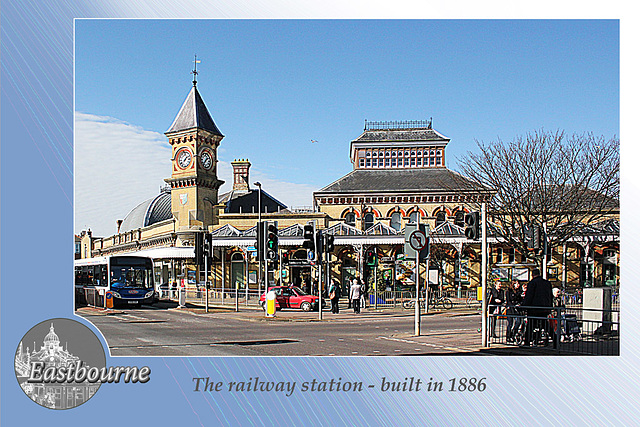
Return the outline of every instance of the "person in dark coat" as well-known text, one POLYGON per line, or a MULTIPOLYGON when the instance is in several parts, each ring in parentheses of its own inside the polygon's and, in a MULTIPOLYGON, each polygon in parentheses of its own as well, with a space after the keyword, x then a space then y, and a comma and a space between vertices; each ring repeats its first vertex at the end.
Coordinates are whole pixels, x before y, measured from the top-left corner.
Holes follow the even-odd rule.
POLYGON ((328 290, 331 303, 331 311, 334 315, 339 313, 339 301, 341 294, 340 286, 336 279, 333 280, 328 290))
POLYGON ((496 325, 497 315, 501 313, 502 307, 505 302, 505 293, 502 287, 502 283, 498 282, 495 288, 489 288, 488 308, 488 312, 495 315, 489 317, 490 325, 490 336, 494 338, 498 338, 495 332, 496 325))
POLYGON ((521 286, 519 280, 513 280, 506 292, 507 320, 507 342, 512 342, 516 333, 520 326, 522 319, 519 315, 519 307, 523 300, 523 296, 521 286))
POLYGON ((531 344, 533 340, 533 333, 534 329, 543 329, 547 331, 547 340, 550 335, 547 318, 553 305, 552 284, 547 280, 542 278, 540 274, 540 270, 536 268, 532 272, 532 280, 528 284, 522 305, 526 308, 528 319, 524 345, 527 346, 531 344))

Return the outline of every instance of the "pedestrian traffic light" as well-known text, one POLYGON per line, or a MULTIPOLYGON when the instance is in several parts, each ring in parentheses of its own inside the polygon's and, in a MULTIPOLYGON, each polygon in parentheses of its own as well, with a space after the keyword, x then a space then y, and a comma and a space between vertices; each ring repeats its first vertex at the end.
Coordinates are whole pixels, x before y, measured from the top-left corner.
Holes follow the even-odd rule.
POLYGON ((303 239, 304 237, 303 246, 303 247, 310 250, 314 250, 315 248, 315 224, 311 223, 304 226, 303 239))
POLYGON ((275 261, 277 259, 278 249, 278 230, 276 221, 268 221, 266 227, 267 229, 265 243, 265 256, 267 260, 275 261))
POLYGON ((365 261, 367 265, 372 266, 376 266, 377 264, 377 254, 375 250, 376 249, 368 249, 365 255, 365 261))
POLYGON ((335 246, 334 245, 334 236, 330 234, 326 234, 326 240, 325 251, 328 252, 333 252, 335 246))
POLYGON ((478 240, 480 237, 480 229, 479 212, 469 212, 465 214, 464 218, 465 230, 465 235, 468 239, 473 240, 478 240))
POLYGON ((281 261, 283 265, 288 265, 289 263, 289 252, 286 251, 282 253, 282 257, 281 261))
POLYGON ((195 235, 194 249, 195 255, 195 264, 197 265, 201 265, 204 263, 203 252, 203 245, 204 233, 200 232, 196 232, 195 235))

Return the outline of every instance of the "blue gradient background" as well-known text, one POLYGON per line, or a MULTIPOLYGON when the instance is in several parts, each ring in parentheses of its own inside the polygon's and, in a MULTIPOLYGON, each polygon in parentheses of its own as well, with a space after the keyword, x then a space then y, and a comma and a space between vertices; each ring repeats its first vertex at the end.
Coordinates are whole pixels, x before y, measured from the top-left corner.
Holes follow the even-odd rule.
MULTIPOLYGON (((347 5, 342 3, 258 2, 251 4, 229 1, 212 4, 196 1, 107 2, 103 1, 43 2, 10 0, 3 2, 1 21, 2 38, 1 105, 1 286, 1 421, 3 425, 111 425, 115 424, 256 425, 509 425, 514 423, 548 425, 637 425, 638 367, 638 300, 634 286, 638 279, 637 254, 638 230, 625 226, 633 222, 638 205, 637 152, 631 131, 638 108, 630 102, 638 99, 637 82, 626 56, 621 57, 623 214, 622 261, 623 305, 622 356, 613 358, 547 357, 300 358, 108 358, 108 365, 149 365, 153 371, 148 384, 106 385, 89 402, 73 410, 51 411, 34 404, 22 392, 14 378, 13 355, 22 335, 38 322, 55 317, 74 317, 71 302, 73 227, 73 18, 306 17, 409 17, 410 8, 387 11, 378 5, 347 5), (442 381, 455 377, 487 377, 487 390, 482 393, 384 393, 368 390, 361 393, 300 393, 300 383, 316 378, 320 381, 338 378, 378 385, 381 377, 398 380, 413 376, 442 381), (241 381, 257 376, 265 380, 298 382, 298 392, 288 398, 278 393, 194 393, 192 378, 209 376, 214 381, 241 381)), ((637 52, 637 26, 631 17, 621 21, 622 44, 627 53, 637 52)), ((441 5, 435 9, 450 17, 459 17, 457 7, 441 5)), ((528 7, 510 11, 512 17, 524 17, 528 7)), ((623 11, 612 11, 606 17, 619 19, 623 11)), ((433 17, 423 10, 423 17, 433 17)))

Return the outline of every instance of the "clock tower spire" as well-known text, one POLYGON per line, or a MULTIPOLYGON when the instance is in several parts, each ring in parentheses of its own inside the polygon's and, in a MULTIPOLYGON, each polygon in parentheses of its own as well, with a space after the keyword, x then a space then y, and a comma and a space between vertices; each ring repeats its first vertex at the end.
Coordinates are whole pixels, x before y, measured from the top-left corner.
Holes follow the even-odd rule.
POLYGON ((195 230, 217 224, 217 213, 214 208, 218 200, 218 189, 224 182, 217 178, 217 149, 224 137, 215 124, 196 86, 197 65, 200 61, 194 56, 193 86, 171 126, 165 133, 172 148, 172 176, 164 180, 171 186, 171 209, 179 230, 195 230))

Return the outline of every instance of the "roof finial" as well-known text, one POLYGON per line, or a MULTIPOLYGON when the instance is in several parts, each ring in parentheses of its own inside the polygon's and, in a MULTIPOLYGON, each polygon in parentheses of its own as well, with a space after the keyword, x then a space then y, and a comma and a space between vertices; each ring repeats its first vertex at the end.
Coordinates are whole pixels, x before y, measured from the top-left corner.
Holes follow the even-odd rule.
POLYGON ((194 54, 194 68, 192 72, 193 76, 194 74, 193 86, 195 87, 197 84, 197 73, 198 75, 197 68, 197 64, 201 62, 201 61, 197 59, 197 55, 194 54))

